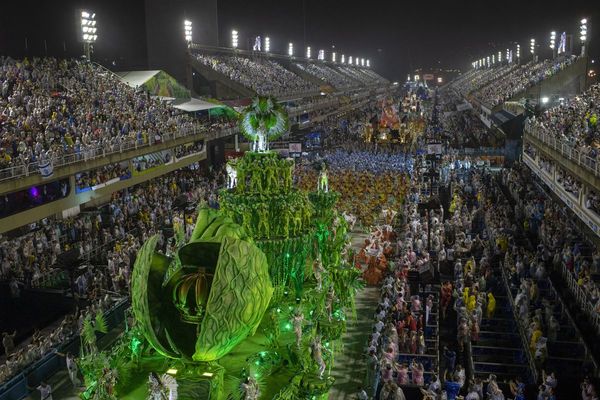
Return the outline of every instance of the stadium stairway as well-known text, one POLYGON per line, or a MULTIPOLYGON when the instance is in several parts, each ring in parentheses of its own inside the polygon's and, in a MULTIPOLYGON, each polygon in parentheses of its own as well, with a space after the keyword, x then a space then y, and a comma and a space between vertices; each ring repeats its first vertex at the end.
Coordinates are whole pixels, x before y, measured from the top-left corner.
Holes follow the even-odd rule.
POLYGON ((516 321, 512 303, 508 297, 508 294, 497 265, 494 273, 498 283, 494 292, 496 303, 496 309, 493 318, 483 318, 478 341, 473 341, 471 345, 474 370, 474 376, 485 380, 491 374, 495 374, 499 380, 507 380, 519 376, 525 379, 531 376, 524 345, 516 321))

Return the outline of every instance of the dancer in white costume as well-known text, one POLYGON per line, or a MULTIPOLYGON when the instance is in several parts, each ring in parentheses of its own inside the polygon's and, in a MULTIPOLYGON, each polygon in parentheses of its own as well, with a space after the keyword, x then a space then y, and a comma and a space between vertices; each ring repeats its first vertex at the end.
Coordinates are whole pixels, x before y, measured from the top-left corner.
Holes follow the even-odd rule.
POLYGON ((178 396, 178 385, 176 379, 172 376, 166 373, 161 376, 153 372, 149 376, 149 393, 148 400, 177 400, 178 396))

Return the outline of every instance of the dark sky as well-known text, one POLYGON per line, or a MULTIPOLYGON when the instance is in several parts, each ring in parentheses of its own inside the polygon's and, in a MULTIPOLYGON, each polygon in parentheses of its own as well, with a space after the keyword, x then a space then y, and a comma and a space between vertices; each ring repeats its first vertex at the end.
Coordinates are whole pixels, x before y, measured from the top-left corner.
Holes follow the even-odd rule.
MULTIPOLYGON (((586 15, 599 24, 597 35, 591 27, 594 49, 600 46, 600 8, 595 1, 483 1, 379 1, 287 0, 246 1, 238 0, 218 0, 221 45, 230 46, 230 30, 235 27, 240 33, 241 47, 256 34, 267 34, 271 37, 272 51, 286 53, 289 40, 294 42, 297 54, 304 53, 302 44, 304 33, 303 3, 306 5, 306 40, 311 45, 315 58, 318 49, 330 50, 335 44, 337 53, 370 58, 374 68, 390 79, 403 80, 409 71, 416 68, 447 67, 466 69, 472 60, 507 48, 510 42, 519 41, 524 53, 531 37, 536 37, 543 52, 548 52, 547 43, 550 30, 576 32, 580 18, 586 15)), ((68 55, 80 49, 80 44, 73 40, 76 30, 74 14, 77 7, 93 8, 98 14, 100 37, 96 47, 96 58, 106 64, 116 60, 119 64, 143 69, 145 53, 144 0, 38 0, 22 1, 10 0, 0 14, 0 53, 19 57, 25 54, 43 54, 48 47, 48 55, 68 55), (28 49, 23 45, 28 37, 28 49)), ((198 0, 197 7, 202 8, 205 0, 198 0)), ((175 27, 173 35, 180 35, 179 27, 175 27)), ((164 0, 176 4, 179 0, 164 0)))

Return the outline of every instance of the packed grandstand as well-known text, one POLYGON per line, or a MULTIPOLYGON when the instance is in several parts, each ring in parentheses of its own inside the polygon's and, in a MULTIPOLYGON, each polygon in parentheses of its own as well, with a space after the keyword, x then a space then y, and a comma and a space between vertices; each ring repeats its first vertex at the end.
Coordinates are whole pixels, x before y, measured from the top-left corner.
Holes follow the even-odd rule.
POLYGON ((187 46, 188 66, 212 94, 184 99, 153 93, 146 84, 134 85, 99 62, 49 57, 0 58, 0 329, 0 399, 44 398, 147 399, 187 398, 300 399, 304 398, 521 400, 597 399, 600 353, 600 189, 598 112, 600 85, 588 80, 588 55, 564 54, 479 63, 444 85, 414 79, 398 86, 368 66, 271 54, 264 51, 187 46), (233 346, 213 344, 229 333, 233 346), (246 314, 234 315, 236 302, 242 302, 246 314), (178 333, 168 327, 178 327, 188 345, 180 345, 178 333), (272 254, 281 245, 281 262, 272 254), (299 267, 289 267, 299 254, 299 267))

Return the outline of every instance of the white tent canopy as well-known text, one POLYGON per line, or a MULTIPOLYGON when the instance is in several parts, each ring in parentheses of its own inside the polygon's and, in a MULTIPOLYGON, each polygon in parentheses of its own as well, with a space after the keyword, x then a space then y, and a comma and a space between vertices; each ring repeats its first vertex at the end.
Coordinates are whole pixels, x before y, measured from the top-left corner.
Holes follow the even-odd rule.
POLYGON ((194 112, 206 110, 223 107, 223 106, 219 104, 215 104, 207 101, 195 98, 192 98, 188 100, 180 103, 172 103, 173 107, 186 112, 194 112))
POLYGON ((142 71, 125 71, 116 73, 121 79, 125 83, 131 87, 135 88, 143 85, 155 75, 161 71, 159 70, 144 70, 142 71))

